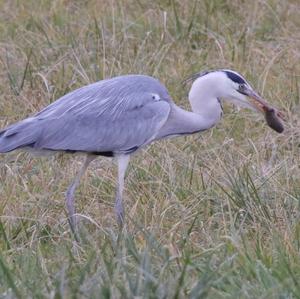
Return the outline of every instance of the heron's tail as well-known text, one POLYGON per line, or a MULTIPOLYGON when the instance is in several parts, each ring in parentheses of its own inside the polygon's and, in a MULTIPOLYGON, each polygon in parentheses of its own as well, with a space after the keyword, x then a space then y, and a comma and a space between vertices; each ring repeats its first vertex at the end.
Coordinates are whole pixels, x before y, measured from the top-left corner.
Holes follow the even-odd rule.
POLYGON ((26 119, 11 125, 5 129, 0 132, 0 153, 4 153, 8 152, 25 147, 33 147, 39 135, 41 128, 36 124, 36 119, 32 118, 28 118, 26 119))

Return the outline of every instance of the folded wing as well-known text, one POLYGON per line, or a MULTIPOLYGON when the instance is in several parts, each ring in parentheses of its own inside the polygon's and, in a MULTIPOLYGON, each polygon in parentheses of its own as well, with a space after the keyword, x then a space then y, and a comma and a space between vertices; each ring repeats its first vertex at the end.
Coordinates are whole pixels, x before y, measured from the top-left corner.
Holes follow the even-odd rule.
POLYGON ((129 75, 101 81, 78 89, 64 96, 33 116, 10 126, 0 132, 0 152, 7 152, 18 148, 29 147, 39 150, 80 151, 99 153, 104 152, 123 153, 130 152, 152 141, 167 119, 170 112, 170 105, 172 101, 165 87, 152 77, 137 75, 129 75))

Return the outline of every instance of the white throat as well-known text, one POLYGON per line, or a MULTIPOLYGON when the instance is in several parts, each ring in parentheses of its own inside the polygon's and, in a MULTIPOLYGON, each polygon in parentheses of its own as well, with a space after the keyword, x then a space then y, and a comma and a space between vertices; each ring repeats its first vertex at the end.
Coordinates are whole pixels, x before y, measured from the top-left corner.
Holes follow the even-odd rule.
POLYGON ((208 124, 215 125, 220 119, 222 115, 222 108, 220 103, 218 99, 218 89, 215 85, 215 81, 209 76, 204 76, 206 77, 201 77, 195 80, 190 90, 189 95, 189 99, 192 111, 200 115, 205 119, 208 124))

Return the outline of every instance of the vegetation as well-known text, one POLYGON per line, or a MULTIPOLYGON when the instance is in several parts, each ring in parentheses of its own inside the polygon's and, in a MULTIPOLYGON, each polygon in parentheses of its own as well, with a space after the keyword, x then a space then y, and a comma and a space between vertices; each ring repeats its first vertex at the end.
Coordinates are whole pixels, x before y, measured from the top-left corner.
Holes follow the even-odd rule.
POLYGON ((153 75, 164 83, 177 104, 188 108, 188 87, 179 83, 190 74, 206 69, 229 68, 240 71, 267 100, 284 111, 287 119, 285 134, 280 135, 268 128, 260 115, 248 110, 238 111, 226 104, 224 118, 215 128, 201 134, 158 142, 135 155, 129 167, 125 196, 127 213, 126 226, 122 233, 118 229, 113 212, 116 169, 107 157, 92 163, 78 190, 76 204, 79 215, 81 242, 75 241, 68 224, 64 207, 64 192, 80 166, 83 157, 68 155, 37 159, 23 152, 0 156, 0 298, 253 298, 300 298, 300 133, 299 129, 300 73, 299 0, 181 0, 165 0, 161 1, 131 0, 72 1, 64 0, 2 0, 0 4, 0 127, 30 115, 73 89, 98 80, 121 74, 138 73, 153 75))

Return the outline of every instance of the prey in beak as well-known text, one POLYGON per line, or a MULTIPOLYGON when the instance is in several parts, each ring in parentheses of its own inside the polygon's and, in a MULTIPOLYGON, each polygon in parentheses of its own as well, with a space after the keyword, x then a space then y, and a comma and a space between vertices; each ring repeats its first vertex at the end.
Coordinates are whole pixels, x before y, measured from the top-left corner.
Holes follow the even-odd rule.
POLYGON ((249 97, 249 101, 252 107, 256 110, 262 112, 265 118, 268 125, 274 130, 279 133, 281 133, 284 131, 284 127, 282 122, 284 118, 283 114, 275 108, 270 106, 265 100, 246 84, 240 84, 239 87, 238 92, 239 92, 249 97))

